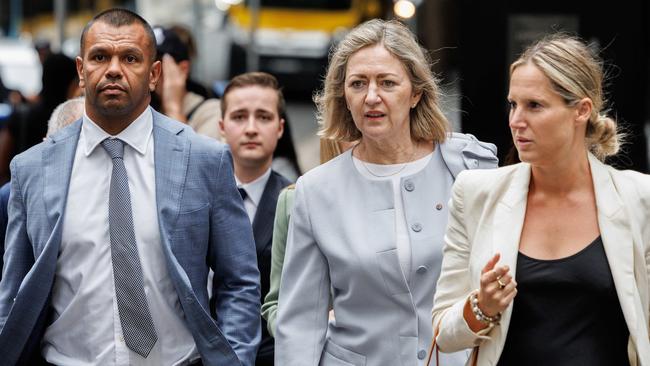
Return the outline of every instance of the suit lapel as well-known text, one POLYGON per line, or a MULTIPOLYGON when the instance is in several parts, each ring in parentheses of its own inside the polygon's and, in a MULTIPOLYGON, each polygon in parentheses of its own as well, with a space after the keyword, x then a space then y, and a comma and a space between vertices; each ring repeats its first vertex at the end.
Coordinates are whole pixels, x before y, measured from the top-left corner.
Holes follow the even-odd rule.
POLYGON ((183 126, 177 126, 167 122, 165 117, 154 111, 153 116, 153 126, 156 194, 156 198, 161 234, 165 238, 169 238, 170 232, 173 228, 179 213, 182 192, 184 187, 189 157, 189 140, 180 134, 183 130, 183 126))
POLYGON ((69 127, 50 137, 46 143, 49 144, 43 149, 42 162, 43 160, 44 177, 43 198, 46 210, 47 217, 50 225, 53 229, 63 215, 67 199, 68 190, 74 159, 76 149, 78 142, 81 129, 81 120, 78 120, 69 127))
POLYGON ((631 219, 624 208, 622 198, 618 192, 611 175, 603 164, 590 154, 589 157, 598 213, 598 222, 601 236, 621 307, 631 335, 635 334, 637 325, 637 315, 635 311, 635 297, 639 295, 635 286, 633 240, 631 227, 629 223, 631 219))
POLYGON ((272 171, 266 184, 257 210, 253 222, 253 231, 257 252, 258 254, 264 251, 264 250, 271 240, 275 215, 275 211, 277 203, 277 198, 281 189, 286 185, 278 175, 272 171))
POLYGON ((494 220, 493 233, 493 245, 494 253, 501 253, 500 265, 508 265, 513 275, 515 270, 520 238, 523 227, 526 209, 527 198, 530 179, 530 166, 524 163, 519 166, 510 182, 506 192, 497 206, 494 220))

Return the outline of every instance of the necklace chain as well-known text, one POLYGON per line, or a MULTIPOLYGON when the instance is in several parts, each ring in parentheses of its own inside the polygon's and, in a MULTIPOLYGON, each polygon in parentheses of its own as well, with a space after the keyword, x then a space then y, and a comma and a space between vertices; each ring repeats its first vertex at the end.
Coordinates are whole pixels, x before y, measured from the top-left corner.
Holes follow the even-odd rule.
MULTIPOLYGON (((417 143, 414 147, 414 148, 413 152, 410 158, 404 163, 402 165, 397 171, 384 175, 377 174, 370 169, 366 162, 359 158, 359 160, 367 172, 373 176, 379 178, 384 178, 394 176, 402 172, 413 160, 417 152, 417 143)), ((354 147, 356 148, 358 145, 354 147)))

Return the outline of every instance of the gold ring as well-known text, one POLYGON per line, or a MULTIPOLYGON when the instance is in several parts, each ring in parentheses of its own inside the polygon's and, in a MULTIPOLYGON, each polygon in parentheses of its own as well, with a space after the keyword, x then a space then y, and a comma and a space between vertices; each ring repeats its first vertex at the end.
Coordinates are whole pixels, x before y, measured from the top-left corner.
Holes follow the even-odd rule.
POLYGON ((497 281, 500 289, 502 289, 506 287, 506 286, 507 285, 502 282, 500 277, 495 281, 497 281))

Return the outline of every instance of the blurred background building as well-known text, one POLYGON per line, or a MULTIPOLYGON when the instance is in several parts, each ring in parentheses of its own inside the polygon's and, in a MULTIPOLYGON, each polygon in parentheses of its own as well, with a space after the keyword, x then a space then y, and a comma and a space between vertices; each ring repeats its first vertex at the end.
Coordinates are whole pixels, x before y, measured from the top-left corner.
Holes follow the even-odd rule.
MULTIPOLYGON (((647 139, 650 116, 650 26, 650 3, 645 0, 620 0, 605 7, 586 0, 548 0, 543 2, 447 0, 185 0, 164 1, 143 0, 0 0, 0 75, 7 88, 20 91, 27 97, 38 93, 40 80, 39 52, 60 51, 73 58, 77 54, 80 33, 85 23, 97 12, 113 6, 125 7, 138 12, 153 25, 183 25, 191 29, 196 41, 196 57, 192 64, 192 75, 218 95, 229 77, 248 70, 267 70, 280 78, 288 95, 292 132, 303 172, 318 164, 318 147, 312 93, 320 85, 330 47, 350 29, 364 20, 375 17, 400 19, 408 24, 437 61, 433 67, 440 77, 445 91, 444 110, 456 129, 497 144, 502 163, 512 146, 507 123, 506 101, 509 65, 527 44, 548 32, 562 30, 576 34, 593 43, 605 59, 610 82, 607 88, 612 114, 628 128, 631 138, 625 153, 614 161, 618 166, 648 172, 648 152, 647 139)), ((0 125, 6 108, 0 103, 0 125)))

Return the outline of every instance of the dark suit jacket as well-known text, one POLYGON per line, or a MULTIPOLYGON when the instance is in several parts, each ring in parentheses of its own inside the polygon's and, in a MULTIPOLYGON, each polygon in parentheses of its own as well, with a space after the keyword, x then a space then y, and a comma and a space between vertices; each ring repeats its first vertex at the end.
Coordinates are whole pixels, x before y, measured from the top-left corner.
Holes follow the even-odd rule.
MULTIPOLYGON (((291 182, 276 172, 272 171, 264 190, 253 221, 253 232, 256 246, 258 263, 261 279, 261 299, 264 299, 270 288, 271 250, 273 227, 278 195, 283 188, 291 184, 291 182)), ((274 339, 268 332, 266 325, 266 321, 262 318, 262 340, 258 352, 256 365, 260 366, 273 365, 274 349, 274 339)))

